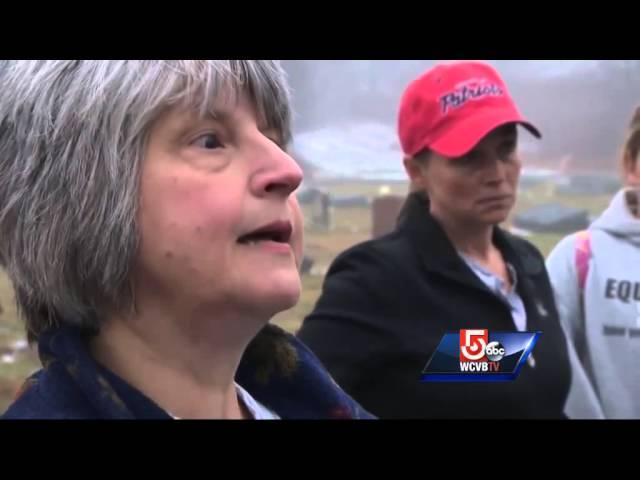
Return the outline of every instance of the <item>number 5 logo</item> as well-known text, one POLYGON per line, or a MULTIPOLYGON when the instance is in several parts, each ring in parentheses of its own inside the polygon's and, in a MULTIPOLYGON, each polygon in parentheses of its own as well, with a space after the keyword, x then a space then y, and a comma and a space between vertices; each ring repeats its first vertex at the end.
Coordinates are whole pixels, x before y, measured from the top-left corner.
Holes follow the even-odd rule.
POLYGON ((476 362, 486 360, 485 353, 485 349, 488 342, 488 330, 484 329, 478 329, 474 330, 460 330, 460 361, 467 362, 472 361, 476 362))

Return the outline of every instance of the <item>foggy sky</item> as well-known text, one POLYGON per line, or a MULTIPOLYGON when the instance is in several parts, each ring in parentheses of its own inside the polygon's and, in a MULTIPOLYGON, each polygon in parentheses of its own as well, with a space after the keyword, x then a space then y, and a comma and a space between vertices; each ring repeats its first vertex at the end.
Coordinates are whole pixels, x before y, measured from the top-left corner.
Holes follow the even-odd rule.
MULTIPOLYGON (((640 61, 577 60, 486 60, 497 68, 503 76, 520 109, 544 134, 539 146, 539 161, 552 163, 562 158, 571 158, 571 164, 577 168, 594 168, 614 170, 627 124, 636 105, 640 104, 640 61)), ((410 81, 437 62, 432 60, 294 60, 282 61, 289 74, 294 93, 294 107, 297 113, 295 131, 302 132, 345 122, 377 121, 394 127, 399 100, 403 90, 410 81)))

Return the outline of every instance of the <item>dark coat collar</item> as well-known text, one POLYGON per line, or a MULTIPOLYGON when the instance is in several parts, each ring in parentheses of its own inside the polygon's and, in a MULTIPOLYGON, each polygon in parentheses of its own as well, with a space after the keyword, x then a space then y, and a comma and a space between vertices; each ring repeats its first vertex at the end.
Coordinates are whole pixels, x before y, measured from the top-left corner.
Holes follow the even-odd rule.
MULTIPOLYGON (((397 231, 407 235, 418 254, 422 263, 427 270, 477 288, 487 288, 472 273, 467 265, 460 257, 438 221, 429 212, 428 198, 419 193, 411 193, 408 198, 399 217, 397 231)), ((493 241, 508 262, 514 266, 519 277, 539 274, 544 270, 544 263, 520 240, 496 225, 494 229, 493 241)))

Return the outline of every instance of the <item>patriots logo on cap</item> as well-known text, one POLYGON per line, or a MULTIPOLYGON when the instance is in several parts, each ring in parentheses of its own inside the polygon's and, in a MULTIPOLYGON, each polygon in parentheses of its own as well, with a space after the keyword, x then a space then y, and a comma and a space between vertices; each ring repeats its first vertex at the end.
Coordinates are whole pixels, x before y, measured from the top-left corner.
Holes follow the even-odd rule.
POLYGON ((504 91, 502 87, 494 83, 475 83, 468 83, 461 87, 440 97, 439 101, 440 103, 442 114, 445 115, 452 109, 460 108, 470 100, 478 100, 490 96, 500 96, 504 95, 504 91))

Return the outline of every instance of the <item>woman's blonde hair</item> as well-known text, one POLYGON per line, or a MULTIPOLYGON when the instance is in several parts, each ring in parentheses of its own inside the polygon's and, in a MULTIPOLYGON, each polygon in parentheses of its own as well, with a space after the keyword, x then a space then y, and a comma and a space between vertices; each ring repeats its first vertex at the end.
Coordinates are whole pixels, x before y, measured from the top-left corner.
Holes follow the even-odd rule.
POLYGON ((637 166, 640 159, 640 105, 635 111, 632 119, 630 123, 625 143, 624 144, 622 155, 622 162, 623 172, 633 171, 637 166))

